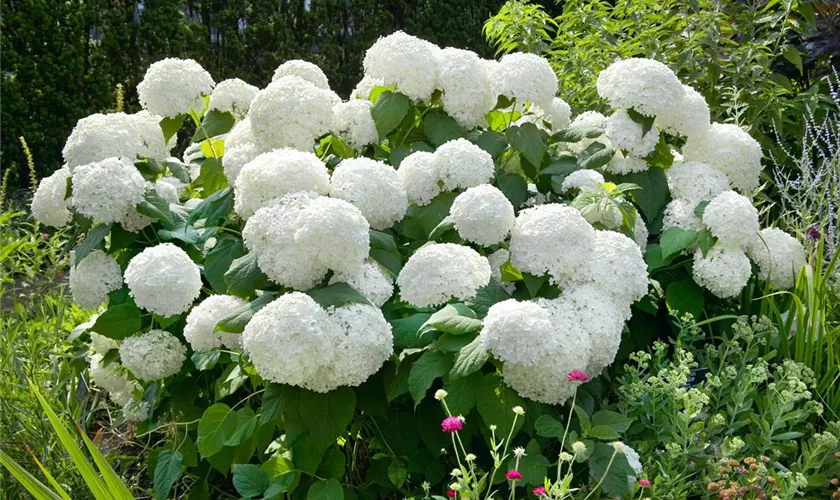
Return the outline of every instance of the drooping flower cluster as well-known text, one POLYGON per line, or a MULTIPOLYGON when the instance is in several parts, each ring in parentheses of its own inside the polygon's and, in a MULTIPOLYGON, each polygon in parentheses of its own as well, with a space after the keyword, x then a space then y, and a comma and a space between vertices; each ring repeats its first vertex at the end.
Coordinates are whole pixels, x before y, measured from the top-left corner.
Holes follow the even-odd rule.
POLYGON ((61 227, 69 222, 72 216, 69 209, 73 203, 71 198, 65 199, 68 179, 71 175, 69 170, 66 166, 59 169, 51 175, 42 179, 33 197, 31 208, 34 217, 46 225, 54 227, 61 227))
POLYGON ((186 347, 172 334, 163 330, 152 330, 146 333, 129 337, 122 341, 119 348, 120 357, 123 364, 134 376, 141 380, 148 381, 159 380, 175 374, 179 372, 186 358, 186 347))

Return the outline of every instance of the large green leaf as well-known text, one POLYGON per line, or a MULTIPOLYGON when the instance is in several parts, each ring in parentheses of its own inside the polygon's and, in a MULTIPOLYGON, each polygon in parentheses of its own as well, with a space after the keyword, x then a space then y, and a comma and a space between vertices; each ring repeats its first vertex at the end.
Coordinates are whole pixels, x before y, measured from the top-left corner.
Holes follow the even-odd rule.
POLYGON ((189 221, 193 223, 200 220, 205 220, 204 227, 215 226, 220 224, 233 209, 234 193, 232 187, 227 187, 214 193, 200 202, 191 210, 189 221))
POLYGON ((402 223, 402 231, 404 235, 415 240, 426 240, 428 236, 448 215, 452 204, 457 194, 453 192, 447 192, 436 196, 427 206, 419 207, 414 205, 410 206, 402 223))
POLYGON ((661 213, 668 201, 669 193, 667 182, 664 171, 659 168, 651 168, 645 171, 622 175, 613 176, 608 179, 617 184, 626 183, 637 184, 641 189, 632 191, 630 195, 636 203, 645 217, 646 221, 651 222, 661 213))
POLYGON ((231 130, 235 123, 235 117, 230 113, 214 109, 208 111, 203 117, 200 124, 192 138, 192 142, 198 142, 227 133, 231 130))
POLYGON ((354 414, 356 402, 355 394, 351 388, 345 386, 326 393, 320 393, 300 390, 298 409, 301 421, 309 431, 310 438, 317 449, 323 450, 345 434, 354 414))
POLYGON ((228 316, 217 322, 215 331, 229 333, 241 333, 254 314, 267 304, 273 300, 276 295, 274 292, 263 292, 258 298, 239 308, 228 316))
POLYGON ((228 186, 228 182, 225 176, 221 161, 219 158, 206 158, 201 163, 200 172, 199 176, 196 180, 203 188, 203 195, 208 196, 228 186))
POLYGON ((227 293, 228 285, 225 276, 234 261, 246 254, 245 247, 240 239, 232 237, 219 237, 214 247, 207 253, 204 264, 204 274, 212 287, 214 292, 221 294, 227 293))
POLYGON ((154 188, 147 188, 144 198, 136 207, 137 212, 169 225, 174 225, 175 221, 169 207, 169 202, 162 197, 154 188))
POLYGON ((553 134, 552 138, 559 142, 577 143, 586 138, 594 139, 600 137, 604 132, 604 128, 585 125, 574 125, 553 134))
POLYGON ((335 479, 331 478, 324 481, 318 481, 314 482, 308 491, 306 499, 309 500, 344 500, 344 492, 340 483, 335 479))
POLYGON ((562 438, 565 432, 565 428, 562 423, 549 415, 540 415, 535 422, 535 429, 539 436, 551 438, 562 438))
POLYGON ((166 117, 161 120, 160 124, 166 143, 168 143, 171 138, 175 136, 182 126, 187 114, 181 114, 174 117, 166 117))
POLYGON ((451 379, 457 379, 465 377, 481 369, 489 358, 489 353, 482 347, 480 337, 476 337, 473 341, 461 348, 458 354, 453 367, 449 373, 451 379))
POLYGON ((578 160, 578 167, 581 169, 597 169, 607 164, 613 157, 615 153, 612 148, 603 148, 578 160))
POLYGON ((224 278, 227 284, 228 293, 245 298, 252 297, 257 289, 264 288, 270 285, 268 278, 260 269, 257 262, 256 255, 252 253, 248 253, 232 261, 229 270, 224 274, 224 278))
POLYGON ((489 284, 479 289, 475 296, 466 301, 466 305, 473 310, 478 318, 484 318, 492 305, 511 298, 507 291, 497 281, 491 280, 489 284))
POLYGON ((635 473, 628 463, 623 453, 617 453, 611 462, 615 450, 611 444, 595 443, 593 452, 588 462, 591 482, 596 483, 600 482, 601 487, 608 497, 629 498, 633 496, 633 486, 635 482, 635 473))
POLYGON ((206 409, 199 422, 198 429, 198 438, 196 444, 201 455, 206 458, 215 454, 222 450, 227 440, 236 432, 238 421, 236 414, 229 406, 223 403, 216 403, 206 409))
POLYGON ((667 261, 672 257, 680 254, 694 243, 697 240, 698 232, 693 230, 686 230, 675 226, 669 228, 663 232, 660 239, 661 257, 663 261, 667 261))
POLYGON ((497 156, 506 150, 508 144, 507 139, 503 134, 491 130, 487 130, 480 134, 475 144, 494 157, 497 156))
POLYGON ((421 348, 426 346, 434 340, 434 335, 430 334, 421 335, 419 331, 431 315, 427 313, 418 313, 404 318, 389 319, 389 323, 391 324, 395 347, 402 349, 413 348, 421 348))
POLYGON ((461 335, 476 332, 480 330, 482 326, 482 321, 477 319, 475 312, 464 304, 460 303, 446 305, 440 310, 431 315, 421 328, 421 332, 426 332, 433 329, 445 333, 456 335, 461 335))
POLYGON ((381 140, 384 138, 402 122, 409 110, 411 103, 408 97, 400 93, 395 93, 389 90, 386 90, 381 93, 376 101, 371 108, 371 113, 381 140))
POLYGON ((257 465, 249 464, 233 464, 233 483, 236 490, 243 498, 253 498, 261 496, 269 486, 269 479, 268 474, 257 465))
POLYGON ((141 311, 132 300, 121 304, 111 305, 101 314, 97 318, 91 330, 104 336, 117 340, 121 340, 139 331, 142 325, 141 318, 141 311))
POLYGON ((259 416, 259 426, 276 421, 283 412, 284 400, 282 396, 283 386, 275 383, 268 383, 262 396, 261 412, 259 416))
MULTIPOLYGON (((218 401, 234 393, 248 380, 248 376, 239 364, 231 363, 226 368, 214 384, 215 398, 218 401)), ((227 445, 231 445, 229 442, 227 445)))
POLYGON ((155 495, 159 498, 168 498, 172 487, 181 475, 187 469, 183 462, 183 458, 180 452, 169 450, 162 450, 159 454, 155 468, 153 482, 155 495))
POLYGON ((402 267, 402 257, 398 250, 395 242, 393 236, 388 233, 370 230, 370 257, 395 276, 398 275, 402 267))
POLYGON ((512 126, 506 131, 507 138, 512 148, 520 152, 539 172, 542 162, 543 156, 547 150, 547 146, 543 138, 542 132, 533 123, 525 123, 520 126, 512 126))
POLYGON ((431 386, 435 379, 441 377, 448 372, 452 366, 452 362, 444 353, 437 351, 426 351, 412 366, 408 379, 408 384, 410 393, 415 403, 415 407, 421 402, 427 391, 431 386))
POLYGON ((666 303, 669 310, 678 316, 689 313, 696 319, 701 318, 705 303, 704 292, 702 288, 695 283, 693 279, 689 278, 669 284, 666 290, 666 303))
POLYGON ((329 286, 308 291, 307 294, 311 296, 319 305, 326 309, 330 307, 340 307, 347 304, 357 303, 362 304, 371 305, 370 301, 348 283, 340 282, 329 286))
POLYGON ((521 175, 515 174, 499 173, 496 177, 496 183, 498 187, 517 210, 528 198, 527 184, 525 180, 521 175))
POLYGON ((75 249, 74 256, 76 264, 80 263, 90 252, 100 246, 100 245, 111 230, 111 224, 102 224, 97 226, 96 226, 90 230, 80 245, 75 249))
POLYGON ((524 423, 524 418, 516 418, 515 429, 513 408, 517 406, 526 406, 525 401, 506 385, 498 375, 494 373, 486 374, 477 389, 477 405, 479 413, 487 426, 492 425, 497 425, 496 436, 507 436, 513 428, 515 436, 524 423))
POLYGON ((450 116, 442 112, 436 111, 432 111, 425 115, 423 128, 425 136, 437 147, 449 141, 466 136, 466 130, 460 125, 450 116))

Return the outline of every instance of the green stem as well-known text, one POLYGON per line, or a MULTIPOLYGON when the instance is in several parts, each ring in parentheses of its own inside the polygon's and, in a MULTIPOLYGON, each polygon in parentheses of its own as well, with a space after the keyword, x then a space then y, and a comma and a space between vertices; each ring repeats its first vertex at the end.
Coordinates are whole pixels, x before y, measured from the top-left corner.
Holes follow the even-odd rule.
POLYGON ((613 463, 614 459, 618 452, 615 450, 612 455, 608 464, 601 478, 594 488, 590 492, 583 500, 588 500, 592 494, 594 494, 600 487, 607 475, 613 463))

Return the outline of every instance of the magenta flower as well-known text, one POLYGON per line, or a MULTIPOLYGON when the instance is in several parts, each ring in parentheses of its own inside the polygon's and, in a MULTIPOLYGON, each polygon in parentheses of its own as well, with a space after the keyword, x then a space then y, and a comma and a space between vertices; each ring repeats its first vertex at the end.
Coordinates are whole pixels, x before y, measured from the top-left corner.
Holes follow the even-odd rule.
POLYGON ((568 377, 568 381, 571 382, 579 381, 580 382, 586 382, 590 379, 585 373, 579 370, 574 370, 569 373, 568 377))
POLYGON ((547 492, 544 486, 539 486, 533 489, 533 494, 538 497, 547 496, 547 492))
POLYGON ((815 242, 820 240, 821 238, 821 234, 820 229, 815 225, 813 225, 809 228, 808 233, 808 239, 815 242))
POLYGON ((446 492, 447 496, 451 498, 455 498, 456 497, 456 493, 454 490, 450 489, 449 488, 446 492))
POLYGON ((448 433, 452 433, 460 431, 463 427, 463 422, 459 418, 450 416, 444 419, 441 424, 442 431, 448 433))
POLYGON ((651 481, 647 479, 640 479, 639 482, 640 486, 645 487, 650 487, 651 485, 651 481))
POLYGON ((509 480, 518 480, 522 479, 522 475, 519 471, 515 469, 510 469, 505 475, 505 477, 509 480))

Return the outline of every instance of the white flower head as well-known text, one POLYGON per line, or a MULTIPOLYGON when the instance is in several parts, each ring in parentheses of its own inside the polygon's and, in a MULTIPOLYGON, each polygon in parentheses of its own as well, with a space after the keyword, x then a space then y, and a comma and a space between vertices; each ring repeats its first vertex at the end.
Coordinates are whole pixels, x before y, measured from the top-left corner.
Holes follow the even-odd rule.
POLYGON ((647 163, 643 158, 639 158, 631 155, 624 155, 621 151, 617 151, 611 160, 603 167, 606 172, 619 175, 644 171, 648 169, 647 163))
POLYGON ((759 265, 759 276, 763 279, 772 282, 775 287, 782 289, 789 289, 794 286, 800 270, 806 263, 807 254, 803 246, 797 239, 785 232, 775 227, 761 229, 758 235, 751 243, 748 249, 748 256, 759 265))
POLYGON ((696 202, 709 201, 718 195, 730 189, 727 176, 722 172, 704 163, 697 161, 675 161, 666 172, 669 189, 673 198, 689 200, 696 202))
POLYGON ((150 404, 146 401, 141 400, 139 401, 131 401, 124 405, 122 409, 125 420, 132 422, 140 422, 144 421, 148 418, 150 410, 150 404))
POLYGON ((465 189, 487 183, 492 179, 495 167, 491 155, 466 139, 461 138, 449 141, 438 147, 434 154, 432 166, 443 183, 445 190, 465 189))
POLYGON ((434 153, 419 151, 411 154, 404 158, 400 164, 397 173, 404 188, 409 202, 421 206, 428 204, 436 196, 440 193, 439 178, 434 159, 434 153))
POLYGON ((311 151, 315 140, 329 131, 332 124, 334 105, 340 102, 340 98, 330 90, 320 88, 296 76, 284 76, 273 82, 266 88, 260 91, 252 102, 249 114, 251 121, 251 131, 259 151, 264 152, 281 148, 289 147, 303 151, 311 151))
POLYGON ((566 128, 571 124, 571 109, 568 103, 559 97, 554 97, 548 105, 539 105, 535 104, 531 107, 530 111, 536 115, 541 121, 545 121, 552 125, 548 132, 557 132, 566 128))
POLYGON ((164 243, 152 247, 148 247, 131 259, 125 271, 124 278, 131 294, 138 306, 160 316, 168 317, 187 311, 200 293, 202 285, 199 267, 192 261, 185 251, 170 243, 164 243))
POLYGON ((370 245, 369 224, 357 207, 343 200, 324 197, 317 197, 309 203, 297 219, 297 229, 295 233, 295 242, 306 250, 310 258, 335 271, 346 271, 357 269, 368 256, 370 245))
POLYGON ((450 216, 460 236, 469 241, 484 246, 489 246, 502 242, 507 236, 515 223, 515 217, 513 205, 499 189, 489 184, 485 184, 469 188, 456 197, 450 209, 450 216))
POLYGON ((612 445, 616 453, 622 454, 626 451, 626 447, 623 442, 622 442, 617 441, 612 443, 612 445))
POLYGON ((551 103, 558 89, 557 77, 547 60, 534 54, 524 53, 513 53, 503 56, 490 75, 491 81, 491 89, 495 95, 503 95, 521 102, 525 101, 548 107, 551 103))
POLYGON ((120 358, 124 366, 138 379, 146 381, 156 381, 177 374, 180 370, 186 358, 187 348, 172 334, 163 330, 151 330, 151 331, 124 339, 119 347, 120 358))
MULTIPOLYGON (((520 447, 516 447, 513 451, 514 456, 521 458, 522 456, 526 456, 526 451, 524 448, 520 447)), ((524 410, 519 406, 515 407, 514 407, 513 411, 518 415, 524 415, 524 410), (518 409, 519 411, 516 410, 518 409)))
POLYGON ((439 400, 440 401, 444 400, 448 394, 445 390, 440 389, 436 391, 434 395, 435 399, 439 400))
POLYGON ((185 114, 192 110, 199 112, 204 106, 203 96, 210 95, 215 84, 210 74, 195 61, 191 59, 166 58, 150 65, 145 74, 143 79, 137 87, 138 97, 143 108, 155 115, 166 117, 174 117, 180 114, 185 114))
POLYGON ((684 92, 678 105, 670 111, 657 115, 655 123, 659 128, 669 133, 690 136, 702 133, 710 127, 710 110, 704 97, 690 86, 683 85, 684 92))
POLYGON ((100 306, 107 298, 107 294, 120 288, 123 284, 122 273, 119 265, 115 259, 101 250, 90 251, 82 261, 71 267, 69 279, 74 302, 84 309, 94 309, 100 306))
POLYGON ((519 302, 512 298, 490 306, 480 334, 482 347, 492 352, 495 358, 507 363, 515 363, 525 366, 535 366, 555 344, 554 329, 549 311, 534 302, 527 301, 519 302))
POLYGON ((234 348, 239 346, 241 335, 216 332, 215 328, 218 322, 230 315, 246 304, 245 300, 229 295, 211 295, 192 309, 186 319, 186 324, 184 328, 184 337, 195 351, 206 351, 223 346, 234 348))
POLYGON ((580 169, 572 172, 564 178, 561 188, 561 192, 565 193, 573 189, 578 189, 587 188, 594 189, 604 184, 605 180, 603 176, 597 171, 589 169, 580 169))
POLYGON ((347 271, 336 271, 328 283, 331 284, 342 282, 346 282, 368 299, 374 305, 381 308, 393 294, 394 288, 393 280, 390 274, 386 271, 375 261, 368 259, 360 267, 347 271))
POLYGON ((621 233, 613 231, 596 231, 594 238, 594 246, 589 258, 572 278, 574 282, 582 284, 592 284, 601 289, 604 295, 612 298, 616 304, 623 304, 629 307, 633 303, 647 294, 648 286, 647 266, 636 242, 621 233))
POLYGON ((726 174, 730 182, 731 187, 747 194, 753 191, 759 184, 759 176, 761 169, 762 150, 760 144, 737 125, 714 123, 705 132, 689 136, 683 149, 683 153, 685 161, 700 161, 726 174))
POLYGON ((702 218, 703 222, 710 230, 713 235, 725 246, 745 250, 754 239, 760 230, 757 210, 749 199, 733 191, 726 191, 715 197, 705 208, 702 218))
POLYGON ((229 185, 233 186, 241 170, 245 164, 256 158, 259 154, 251 129, 251 119, 247 117, 239 122, 237 122, 225 138, 225 151, 222 159, 222 163, 229 185))
POLYGON ((678 227, 685 230, 692 230, 699 231, 704 228, 702 220, 695 213, 695 208, 699 202, 685 199, 673 199, 665 208, 663 219, 663 231, 673 227, 678 227))
POLYGON ((309 191, 324 195, 328 193, 330 180, 327 168, 314 153, 299 151, 288 147, 261 154, 243 166, 235 182, 235 210, 239 216, 246 220, 260 208, 268 205, 272 200, 279 199, 289 193, 304 191, 309 191))
POLYGON ((377 230, 385 229, 402 220, 408 207, 408 200, 404 189, 396 170, 382 162, 364 157, 344 159, 334 170, 330 182, 330 196, 347 201, 358 208, 373 228, 377 230))
MULTIPOLYGON (((127 214, 119 221, 122 228, 130 232, 138 232, 154 222, 155 219, 139 213, 135 207, 129 210, 127 214)), ((178 189, 172 184, 165 182, 161 178, 154 182, 146 182, 147 189, 153 189, 162 198, 170 204, 178 204, 179 200, 178 189)))
POLYGON ((121 366, 116 362, 112 361, 108 363, 104 363, 104 353, 97 353, 91 356, 90 363, 90 372, 91 378, 95 385, 108 392, 110 399, 118 404, 124 404, 131 400, 133 391, 140 386, 136 381, 129 379, 127 375, 121 370, 121 366))
POLYGON ((336 104, 333 108, 333 119, 331 132, 345 140, 352 147, 358 149, 377 142, 379 137, 376 125, 371 114, 371 104, 369 100, 354 99, 349 101, 336 104))
POLYGON ((585 452, 586 450, 586 446, 583 442, 579 441, 577 441, 572 444, 573 451, 577 454, 580 454, 585 452))
POLYGON ((633 109, 647 116, 656 116, 673 111, 681 101, 684 91, 681 83, 672 70, 665 65, 654 60, 641 58, 632 58, 615 62, 599 74, 596 85, 599 95, 607 100, 613 108, 633 109))
POLYGON ((222 81, 218 84, 213 91, 210 97, 208 109, 231 113, 238 120, 243 119, 248 112, 251 102, 259 91, 257 87, 249 84, 238 78, 233 78, 222 81))
POLYGON ((644 220, 641 215, 637 212, 634 225, 634 240, 641 251, 642 255, 646 251, 649 234, 647 227, 644 220))
POLYGON ((117 113, 105 114, 94 114, 80 119, 68 138, 63 149, 63 153, 67 166, 72 171, 79 166, 102 161, 114 157, 124 157, 132 161, 139 157, 163 160, 170 156, 159 123, 160 118, 145 112, 134 114, 117 113))
POLYGON ((693 277, 696 283, 704 287, 720 298, 729 298, 738 295, 747 283, 751 274, 751 268, 749 258, 738 248, 728 248, 721 244, 717 244, 710 249, 705 257, 700 249, 696 250, 694 257, 693 272, 693 277))
POLYGON ((437 85, 438 73, 438 62, 437 53, 440 49, 431 43, 407 34, 400 30, 390 35, 380 38, 367 50, 363 62, 365 75, 381 80, 385 86, 395 85, 397 90, 412 99, 425 101, 429 99, 437 85))
POLYGON ((452 297, 462 300, 466 300, 474 296, 478 290, 489 283, 491 274, 489 262, 474 250, 465 246, 448 243, 442 244, 430 244, 419 249, 409 258, 399 275, 397 281, 402 299, 417 307, 437 306, 446 302, 452 297))
POLYGON ((324 73, 317 65, 303 60, 290 60, 281 64, 275 71, 272 78, 273 83, 283 77, 291 76, 300 78, 321 89, 329 90, 330 88, 327 76, 324 73))
POLYGON ((384 81, 380 78, 375 78, 365 74, 350 94, 350 99, 354 99, 369 100, 370 95, 374 88, 384 86, 384 81))
POLYGON ((490 77, 484 64, 477 54, 471 51, 454 48, 446 48, 438 51, 438 88, 443 91, 441 98, 445 111, 460 124, 468 129, 486 125, 485 115, 493 109, 496 103, 496 97, 492 92, 490 86, 490 77))
POLYGON ((608 118, 605 131, 606 136, 613 142, 617 149, 625 151, 631 155, 640 158, 645 157, 654 150, 659 140, 659 131, 654 127, 650 128, 647 132, 643 134, 643 126, 632 119, 627 111, 623 109, 617 110, 608 118))
POLYGON ((67 188, 67 181, 71 174, 67 167, 62 167, 49 176, 44 178, 40 182, 32 200, 31 209, 33 216, 39 221, 47 226, 58 227, 66 225, 71 219, 71 214, 69 208, 72 203, 72 198, 65 199, 67 188))
POLYGON ((110 158, 103 161, 77 167, 72 173, 73 195, 73 204, 76 211, 91 218, 96 222, 109 223, 120 221, 144 199, 146 184, 142 176, 135 166, 126 159, 118 158, 110 158))

